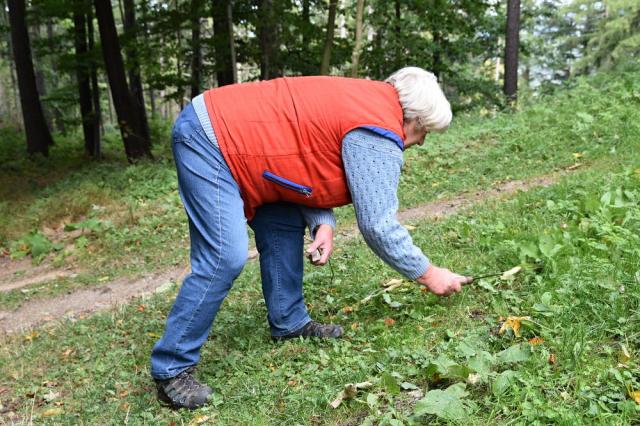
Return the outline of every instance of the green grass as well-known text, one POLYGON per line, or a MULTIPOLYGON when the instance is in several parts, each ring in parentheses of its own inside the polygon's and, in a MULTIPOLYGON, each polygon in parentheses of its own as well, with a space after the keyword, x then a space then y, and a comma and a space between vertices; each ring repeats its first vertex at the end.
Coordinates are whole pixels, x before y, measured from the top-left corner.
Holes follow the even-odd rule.
POLYGON ((358 306, 357 302, 397 275, 374 259, 360 238, 342 247, 333 258, 334 281, 328 268, 308 270, 305 280, 306 297, 315 319, 340 322, 348 329, 345 339, 335 342, 289 342, 277 345, 269 340, 256 263, 248 264, 219 314, 210 341, 204 346, 199 375, 220 391, 212 406, 195 412, 165 410, 155 403, 148 367, 149 350, 161 332, 174 293, 158 295, 111 312, 23 336, 8 337, 0 349, 1 385, 10 387, 14 402, 5 402, 23 419, 59 407, 60 414, 39 420, 60 423, 102 423, 161 424, 186 422, 203 414, 223 424, 337 424, 348 419, 384 424, 444 422, 479 424, 631 424, 640 411, 627 395, 627 388, 640 389, 640 366, 636 357, 639 349, 640 248, 640 176, 631 166, 640 164, 637 156, 567 178, 557 186, 520 195, 513 199, 487 203, 470 212, 438 223, 421 222, 413 233, 416 243, 427 248, 433 261, 462 272, 475 273, 507 269, 521 263, 525 271, 510 281, 486 280, 447 300, 422 293, 413 283, 391 293, 389 301, 379 298, 358 306), (458 410, 445 411, 442 419, 430 415, 414 416, 415 408, 400 383, 427 391, 465 385, 458 410), (372 381, 373 387, 335 410, 327 407, 346 383, 372 381), (503 316, 531 316, 523 325, 521 337, 497 333, 503 316), (619 365, 622 344, 630 351, 631 359, 619 365), (541 345, 530 345, 527 340, 535 336, 545 339, 541 345), (611 183, 603 187, 602 174, 609 174, 611 183), (344 313, 345 306, 357 307, 354 312, 344 313), (475 374, 475 384, 469 384, 468 374, 475 374), (556 358, 555 365, 548 362, 552 352, 556 358))

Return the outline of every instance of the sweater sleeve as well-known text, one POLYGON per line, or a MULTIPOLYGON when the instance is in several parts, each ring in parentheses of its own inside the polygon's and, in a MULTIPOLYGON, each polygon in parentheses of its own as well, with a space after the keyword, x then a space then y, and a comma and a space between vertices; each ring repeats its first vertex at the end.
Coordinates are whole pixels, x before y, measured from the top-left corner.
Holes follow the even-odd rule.
POLYGON ((348 133, 343 139, 342 156, 348 185, 352 198, 358 226, 367 244, 379 257, 393 268, 408 278, 414 280, 423 274, 429 266, 429 261, 419 248, 415 246, 409 233, 397 220, 398 201, 397 192, 401 169, 403 163, 402 152, 396 144, 391 140, 364 129, 357 129, 348 133))
POLYGON ((318 226, 324 224, 329 224, 335 231, 336 225, 336 219, 332 209, 328 209, 314 208, 304 206, 300 206, 301 212, 307 224, 312 239, 315 239, 315 231, 318 226))

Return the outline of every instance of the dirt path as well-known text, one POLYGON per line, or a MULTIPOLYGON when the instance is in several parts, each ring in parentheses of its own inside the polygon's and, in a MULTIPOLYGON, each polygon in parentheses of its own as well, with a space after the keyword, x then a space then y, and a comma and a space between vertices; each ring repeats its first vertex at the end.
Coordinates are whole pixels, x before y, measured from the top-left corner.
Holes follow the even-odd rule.
MULTIPOLYGON (((15 311, 0 311, 0 334, 23 331, 49 321, 64 318, 70 318, 114 307, 126 303, 133 298, 151 294, 169 283, 181 282, 182 278, 188 273, 188 267, 180 266, 164 272, 148 274, 134 280, 127 278, 120 278, 108 284, 84 289, 68 294, 49 299, 31 300, 26 302, 15 311)), ((555 173, 526 180, 517 180, 498 184, 488 190, 464 193, 454 197, 425 204, 402 211, 397 215, 402 223, 426 219, 439 219, 456 213, 484 199, 507 196, 519 191, 525 191, 532 188, 548 186, 556 182, 562 173, 555 173)), ((43 282, 69 272, 50 270, 38 266, 20 281, 14 283, 12 288, 18 288, 30 284, 43 282)), ((0 290, 7 291, 9 284, 5 283, 4 288, 1 283, 22 267, 27 267, 28 263, 16 263, 16 265, 5 265, 0 262, 0 290)), ((358 232, 356 227, 339 230, 343 241, 355 237, 358 232)), ((253 250, 249 252, 249 259, 257 259, 257 252, 253 250)))

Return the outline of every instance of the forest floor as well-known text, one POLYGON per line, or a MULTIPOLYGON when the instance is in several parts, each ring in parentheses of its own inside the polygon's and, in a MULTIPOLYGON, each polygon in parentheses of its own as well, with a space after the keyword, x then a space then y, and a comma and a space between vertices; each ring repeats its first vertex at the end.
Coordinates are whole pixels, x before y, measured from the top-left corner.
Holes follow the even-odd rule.
MULTIPOLYGON (((17 309, 10 311, 0 310, 0 333, 24 332, 46 322, 67 318, 81 318, 90 313, 115 307, 137 297, 147 296, 155 292, 166 290, 171 283, 180 283, 189 270, 188 265, 183 265, 133 278, 126 277, 84 289, 80 289, 52 298, 37 298, 26 302, 17 309)), ((524 180, 518 180, 501 183, 489 190, 461 194, 455 197, 419 205, 399 212, 398 219, 404 224, 426 219, 438 220, 470 207, 476 202, 490 198, 509 196, 518 191, 525 191, 531 188, 548 186, 556 181, 559 173, 524 180)), ((79 273, 69 268, 57 268, 50 263, 44 263, 34 268, 30 259, 14 260, 0 257, 0 292, 22 289, 31 285, 43 284, 79 273)), ((355 238, 358 232, 356 227, 340 226, 335 230, 342 243, 355 238)), ((258 255, 256 249, 251 249, 248 254, 249 261, 256 260, 258 255)), ((565 172, 577 169, 571 165, 565 172)))
POLYGON ((343 323, 347 334, 338 341, 293 341, 275 344, 269 337, 257 262, 249 262, 225 302, 202 353, 197 375, 217 390, 210 405, 194 412, 169 410, 157 404, 148 365, 150 348, 160 335, 188 257, 186 221, 175 185, 175 174, 166 147, 156 146, 156 161, 127 166, 115 153, 117 141, 107 142, 105 161, 87 165, 72 140, 59 142, 50 162, 11 161, 11 148, 1 154, 0 251, 14 260, 1 259, 6 292, 0 290, 0 303, 6 319, 24 312, 35 319, 50 301, 65 319, 0 336, 0 424, 306 424, 310 425, 495 424, 633 424, 640 414, 640 181, 640 77, 632 73, 585 79, 572 88, 522 107, 522 112, 486 113, 459 119, 446 134, 432 136, 422 148, 407 151, 400 193, 401 219, 434 263, 471 276, 523 267, 517 276, 483 279, 445 300, 423 292, 407 280, 393 290, 378 294, 397 274, 373 255, 355 229, 352 209, 338 209, 339 230, 330 268, 305 267, 305 300, 314 319, 343 323), (110 306, 119 289, 131 291, 131 301, 101 312, 68 315, 64 297, 85 293, 72 311, 79 312, 110 306), (139 299, 137 284, 150 296, 139 299))

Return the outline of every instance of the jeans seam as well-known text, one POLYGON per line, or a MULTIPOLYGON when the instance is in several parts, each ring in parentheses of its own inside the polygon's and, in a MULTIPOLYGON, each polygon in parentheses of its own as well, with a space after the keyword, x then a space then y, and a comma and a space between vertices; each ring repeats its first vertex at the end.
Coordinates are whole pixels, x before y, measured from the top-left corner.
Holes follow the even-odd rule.
MULTIPOLYGON (((177 341, 174 348, 174 353, 178 353, 178 347, 190 330, 194 319, 201 309, 202 303, 212 285, 213 281, 217 274, 221 261, 221 256, 222 250, 218 250, 216 267, 210 278, 209 282, 198 303, 196 308, 193 313, 180 337, 177 341)), ((221 214, 218 210, 218 229, 221 237, 219 241, 225 241, 222 237, 222 231, 221 214)), ((176 362, 175 356, 166 370, 170 370, 176 362)), ((214 179, 217 181, 221 168, 219 165, 214 179)), ((217 200, 219 206, 220 204, 220 188, 218 188, 217 195, 217 200)))

